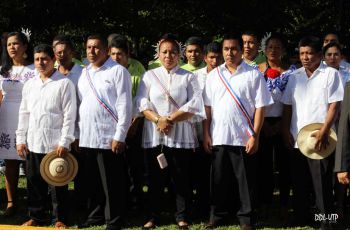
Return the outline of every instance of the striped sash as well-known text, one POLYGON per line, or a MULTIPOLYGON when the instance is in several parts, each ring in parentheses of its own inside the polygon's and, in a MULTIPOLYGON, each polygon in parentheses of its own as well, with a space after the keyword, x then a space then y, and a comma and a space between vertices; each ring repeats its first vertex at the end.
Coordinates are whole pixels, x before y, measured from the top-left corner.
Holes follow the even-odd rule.
POLYGON ((246 119, 247 123, 246 129, 249 137, 254 135, 254 128, 252 120, 249 115, 243 104, 236 93, 235 93, 233 89, 226 78, 224 76, 219 69, 219 67, 216 68, 219 77, 226 89, 229 93, 237 106, 243 115, 246 119))
POLYGON ((116 115, 108 104, 108 102, 107 104, 101 96, 100 97, 96 89, 93 84, 87 69, 85 69, 86 71, 86 75, 90 86, 97 100, 103 108, 107 110, 107 111, 112 117, 116 122, 118 122, 118 118, 117 115, 116 115))

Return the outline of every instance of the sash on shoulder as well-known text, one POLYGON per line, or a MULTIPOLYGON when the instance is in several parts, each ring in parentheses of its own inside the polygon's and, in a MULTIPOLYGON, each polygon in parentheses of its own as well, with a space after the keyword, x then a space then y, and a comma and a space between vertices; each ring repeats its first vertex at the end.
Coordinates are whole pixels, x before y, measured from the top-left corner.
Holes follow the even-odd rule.
POLYGON ((227 91, 228 91, 232 98, 244 117, 246 118, 247 124, 246 129, 249 137, 253 136, 255 132, 254 133, 253 119, 251 119, 248 113, 240 99, 237 94, 236 94, 226 78, 224 76, 219 69, 219 67, 216 68, 219 77, 221 81, 225 87, 227 91))

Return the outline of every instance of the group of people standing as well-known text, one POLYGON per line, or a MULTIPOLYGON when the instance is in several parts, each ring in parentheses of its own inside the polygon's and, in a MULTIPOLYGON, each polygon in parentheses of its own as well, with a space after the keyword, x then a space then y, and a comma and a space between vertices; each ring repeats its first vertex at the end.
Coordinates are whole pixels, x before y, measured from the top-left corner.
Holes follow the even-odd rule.
MULTIPOLYGON (((293 192, 294 224, 300 226, 309 224, 312 193, 320 214, 335 213, 333 191, 336 195, 338 211, 342 209, 349 179, 348 122, 348 105, 343 102, 342 115, 338 118, 345 85, 350 78, 349 64, 341 60, 341 46, 334 33, 322 49, 322 39, 312 36, 303 37, 298 44, 301 67, 284 62, 283 57, 286 51, 286 41, 281 35, 272 33, 263 41, 261 53, 258 35, 251 30, 242 34, 230 33, 224 35, 221 44, 215 41, 205 45, 201 37, 190 37, 183 46, 172 33, 163 35, 156 46, 156 59, 145 69, 141 63, 131 57, 127 38, 113 33, 106 39, 99 35, 88 36, 86 43, 86 59, 82 62, 74 58, 74 45, 68 36, 55 36, 52 45, 40 44, 32 50, 28 38, 21 32, 9 33, 4 44, 1 62, 0 157, 6 161, 6 184, 8 203, 5 215, 13 215, 17 208, 16 197, 19 163, 25 159, 27 183, 29 219, 23 226, 37 226, 47 223, 47 198, 50 193, 52 223, 57 228, 67 228, 67 216, 69 205, 67 201, 68 186, 49 186, 40 175, 40 163, 45 154, 54 150, 63 158, 69 151, 78 159, 79 171, 75 181, 74 196, 86 212, 84 221, 77 226, 82 228, 105 224, 107 230, 116 230, 124 227, 127 209, 143 205, 148 213, 142 229, 152 229, 159 225, 163 203, 164 187, 174 194, 176 208, 175 219, 179 229, 189 229, 191 218, 194 212, 209 219, 203 228, 212 229, 224 224, 231 209, 229 200, 236 200, 236 214, 242 230, 256 229, 257 211, 263 212, 271 204, 274 187, 274 163, 279 172, 280 207, 282 217, 286 217, 291 188, 293 192), (337 153, 321 160, 310 159, 301 154, 295 140, 300 129, 311 123, 323 123, 322 128, 315 134, 317 150, 327 146, 329 130, 339 121, 339 135, 337 153), (143 201, 144 170, 147 176, 147 203, 143 201), (335 181, 334 159, 339 181, 335 181), (187 63, 183 62, 182 55, 186 56, 187 63)), ((321 229, 333 229, 333 222, 321 221, 321 229)))

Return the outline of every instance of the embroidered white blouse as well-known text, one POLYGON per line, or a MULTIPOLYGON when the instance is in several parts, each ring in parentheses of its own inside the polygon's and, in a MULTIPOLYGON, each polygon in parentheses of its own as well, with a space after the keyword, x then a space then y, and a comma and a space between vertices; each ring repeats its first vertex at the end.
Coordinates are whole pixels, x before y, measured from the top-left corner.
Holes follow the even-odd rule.
POLYGON ((273 100, 270 93, 267 88, 265 79, 264 79, 262 74, 255 68, 242 61, 233 75, 229 72, 224 63, 209 73, 206 82, 204 93, 204 101, 206 106, 210 106, 212 119, 210 130, 213 145, 245 146, 249 138, 247 128, 247 120, 220 79, 219 74, 227 80, 245 108, 250 118, 253 120, 255 109, 273 104, 273 100))
POLYGON ((76 93, 75 88, 72 82, 65 78, 57 71, 48 79, 44 83, 40 78, 40 76, 37 72, 35 77, 27 81, 23 88, 22 99, 19 111, 19 118, 18 127, 16 133, 16 144, 27 144, 29 150, 36 153, 46 153, 56 149, 59 145, 69 149, 70 145, 74 140, 74 127, 76 116, 76 112, 77 108, 76 103, 76 93))
POLYGON ((124 142, 129 127, 131 122, 132 114, 131 79, 130 75, 127 69, 115 62, 109 57, 106 62, 99 68, 93 68, 91 64, 84 68, 78 83, 78 89, 79 97, 81 102, 79 110, 80 122, 79 120, 80 136, 79 146, 83 147, 105 149, 111 149, 111 144, 113 139, 119 141, 124 142), (99 102, 89 83, 88 76, 90 76, 91 81, 98 94, 118 118, 118 122, 116 122, 112 116, 99 102))
POLYGON ((202 97, 202 93, 197 78, 190 72, 182 69, 177 66, 169 72, 162 66, 155 69, 147 71, 144 75, 139 87, 136 98, 136 107, 140 113, 148 109, 154 111, 161 116, 167 116, 178 110, 195 114, 193 118, 187 121, 176 122, 168 135, 164 135, 158 131, 156 125, 151 121, 146 119, 144 125, 142 143, 142 147, 147 148, 152 148, 162 144, 172 148, 193 148, 197 146, 196 133, 194 127, 191 123, 197 122, 206 118, 204 109, 204 105, 202 97), (157 80, 157 78, 161 81, 164 87, 169 91, 171 96, 176 102, 180 108, 179 109, 169 102, 165 93, 157 80))

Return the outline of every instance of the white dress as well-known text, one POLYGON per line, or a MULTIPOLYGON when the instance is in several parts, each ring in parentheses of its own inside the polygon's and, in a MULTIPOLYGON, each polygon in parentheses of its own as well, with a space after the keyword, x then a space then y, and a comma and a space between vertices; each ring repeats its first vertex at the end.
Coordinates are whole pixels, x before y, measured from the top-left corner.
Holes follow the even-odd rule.
POLYGON ((3 99, 0 108, 0 159, 13 159, 22 160, 18 155, 16 149, 16 145, 15 132, 17 128, 18 122, 18 117, 19 109, 22 97, 22 89, 25 82, 33 77, 34 77, 34 65, 30 65, 26 66, 13 66, 10 72, 10 76, 6 78, 7 77, 0 76, 0 89, 3 95, 3 99))

